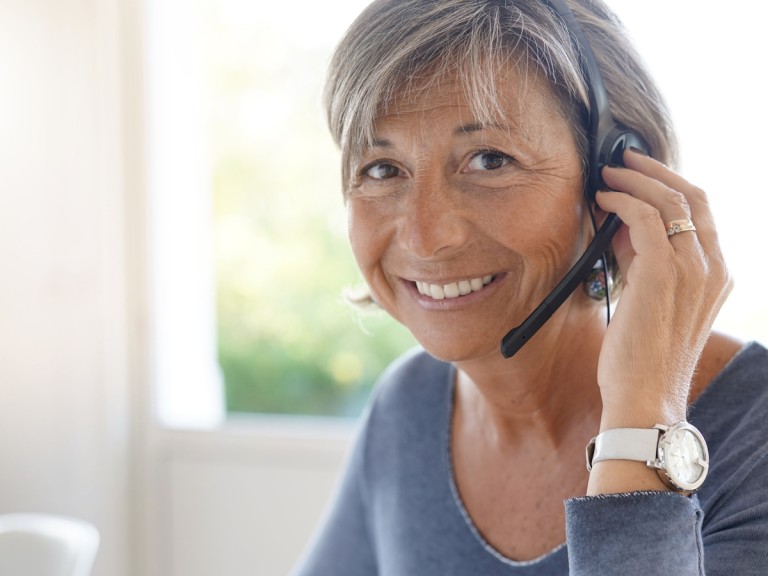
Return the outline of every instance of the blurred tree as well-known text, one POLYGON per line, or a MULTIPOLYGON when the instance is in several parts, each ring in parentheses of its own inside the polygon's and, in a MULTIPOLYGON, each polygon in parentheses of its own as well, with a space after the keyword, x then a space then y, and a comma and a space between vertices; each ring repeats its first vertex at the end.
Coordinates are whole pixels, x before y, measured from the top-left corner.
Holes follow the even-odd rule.
POLYGON ((358 414, 376 377, 391 360, 415 342, 406 330, 384 315, 360 316, 343 301, 342 290, 360 281, 347 244, 339 172, 339 159, 322 119, 320 96, 324 71, 338 33, 323 26, 297 31, 295 19, 264 18, 260 11, 249 10, 250 3, 210 0, 208 55, 214 164, 214 193, 219 357, 225 380, 228 411, 345 415, 358 414))

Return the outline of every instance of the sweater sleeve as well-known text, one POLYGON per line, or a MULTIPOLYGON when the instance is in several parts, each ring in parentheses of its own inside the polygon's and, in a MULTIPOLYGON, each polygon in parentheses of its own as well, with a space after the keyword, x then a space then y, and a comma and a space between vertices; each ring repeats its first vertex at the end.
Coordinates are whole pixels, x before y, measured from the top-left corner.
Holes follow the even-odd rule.
POLYGON ((765 490, 768 480, 768 457, 764 454, 758 454, 724 482, 720 482, 713 494, 706 499, 707 505, 703 513, 697 497, 690 498, 669 492, 647 492, 572 499, 566 502, 566 525, 571 576, 592 575, 652 576, 672 573, 682 576, 760 576, 768 574, 768 503, 765 490))
POLYGON ((705 568, 707 576, 763 576, 768 574, 768 503, 766 488, 768 484, 768 454, 763 440, 761 455, 755 448, 752 458, 745 461, 739 469, 735 465, 706 502, 702 536, 704 544, 705 568))
POLYGON ((708 478, 697 495, 691 498, 668 492, 646 492, 577 498, 566 502, 566 528, 571 576, 594 575, 651 576, 671 574, 686 576, 763 576, 768 574, 768 492, 768 421, 765 417, 768 407, 768 351, 760 345, 748 344, 731 362, 700 396, 691 411, 691 419, 707 438, 711 461, 708 478))
POLYGON ((690 498, 671 492, 637 492, 633 493, 576 498, 566 501, 566 530, 570 571, 570 576, 583 576, 599 574, 603 576, 621 576, 674 574, 678 576, 700 576, 704 574, 701 530, 702 512, 695 497, 690 498))
POLYGON ((375 576, 377 571, 367 515, 363 468, 364 463, 365 427, 357 439, 349 459, 342 479, 332 503, 303 556, 291 574, 295 576, 375 576))

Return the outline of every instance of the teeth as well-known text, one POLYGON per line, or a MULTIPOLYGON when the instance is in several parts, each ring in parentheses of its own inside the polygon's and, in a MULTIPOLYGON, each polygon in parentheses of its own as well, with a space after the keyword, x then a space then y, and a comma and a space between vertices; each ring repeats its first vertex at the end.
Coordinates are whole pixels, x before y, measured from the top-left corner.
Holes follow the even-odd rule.
POLYGON ((445 286, 443 288, 444 293, 446 298, 455 298, 460 295, 460 291, 459 287, 457 283, 453 283, 445 286))
POLYGON ((493 275, 488 275, 481 278, 476 278, 469 280, 465 280, 445 285, 439 285, 418 281, 415 283, 420 294, 430 297, 435 300, 450 299, 465 295, 482 290, 484 286, 490 283, 493 279, 493 275))
POLYGON ((432 298, 437 300, 444 299, 445 295, 443 287, 438 285, 428 285, 430 294, 432 298))

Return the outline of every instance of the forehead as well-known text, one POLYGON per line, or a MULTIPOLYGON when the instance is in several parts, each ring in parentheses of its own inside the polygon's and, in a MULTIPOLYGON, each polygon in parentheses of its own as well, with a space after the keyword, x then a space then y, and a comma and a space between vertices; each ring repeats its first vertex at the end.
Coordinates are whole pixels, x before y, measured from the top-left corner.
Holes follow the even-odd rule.
POLYGON ((521 133, 536 132, 537 127, 552 120, 562 121, 567 119, 558 100, 546 80, 531 72, 510 66, 498 71, 488 83, 489 90, 477 91, 459 70, 428 77, 417 83, 413 83, 395 92, 389 100, 379 105, 377 114, 372 123, 372 135, 375 140, 377 132, 388 127, 416 122, 430 126, 434 120, 449 117, 459 126, 469 130, 479 125, 505 127, 521 133))

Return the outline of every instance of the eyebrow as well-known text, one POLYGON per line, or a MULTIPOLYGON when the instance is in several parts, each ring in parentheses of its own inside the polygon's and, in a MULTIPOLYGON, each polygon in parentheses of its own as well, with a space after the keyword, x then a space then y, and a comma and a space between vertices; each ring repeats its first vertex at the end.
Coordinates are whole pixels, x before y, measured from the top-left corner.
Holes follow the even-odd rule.
MULTIPOLYGON (((453 136, 467 136, 477 132, 490 128, 498 129, 502 126, 498 124, 493 124, 487 125, 480 122, 473 122, 459 126, 453 130, 453 136)), ((375 138, 371 141, 370 148, 392 148, 393 144, 390 140, 382 138, 375 138)))
POLYGON ((458 127, 453 131, 453 136, 463 136, 467 135, 484 130, 486 127, 483 123, 479 122, 473 122, 471 123, 465 124, 458 127))

